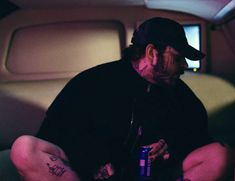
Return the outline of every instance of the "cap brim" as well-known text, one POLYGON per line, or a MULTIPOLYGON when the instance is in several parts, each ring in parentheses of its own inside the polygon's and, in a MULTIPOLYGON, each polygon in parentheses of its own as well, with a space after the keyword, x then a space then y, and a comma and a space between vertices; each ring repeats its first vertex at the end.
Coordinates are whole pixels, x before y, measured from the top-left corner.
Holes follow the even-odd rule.
POLYGON ((181 47, 183 46, 179 47, 179 51, 182 55, 191 60, 200 60, 205 57, 205 54, 200 51, 189 45, 183 47, 181 47))

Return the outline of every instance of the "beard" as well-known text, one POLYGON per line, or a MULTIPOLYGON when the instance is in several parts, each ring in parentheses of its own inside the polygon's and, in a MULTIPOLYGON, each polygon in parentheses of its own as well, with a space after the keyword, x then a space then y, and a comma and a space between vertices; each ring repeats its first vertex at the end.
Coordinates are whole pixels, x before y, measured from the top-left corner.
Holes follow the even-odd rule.
POLYGON ((176 83, 179 79, 181 74, 185 73, 184 72, 183 70, 176 74, 169 74, 171 73, 167 72, 167 68, 166 68, 167 66, 162 56, 159 56, 158 59, 158 61, 153 71, 154 71, 154 80, 155 80, 157 84, 169 86, 175 85, 176 83))

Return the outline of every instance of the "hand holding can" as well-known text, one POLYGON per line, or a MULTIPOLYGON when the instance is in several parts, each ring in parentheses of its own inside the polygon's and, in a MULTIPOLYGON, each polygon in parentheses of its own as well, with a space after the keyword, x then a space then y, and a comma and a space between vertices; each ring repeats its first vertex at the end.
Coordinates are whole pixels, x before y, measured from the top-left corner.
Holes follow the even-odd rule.
POLYGON ((160 139, 160 140, 156 142, 146 146, 144 147, 148 147, 152 149, 149 152, 149 159, 152 161, 154 161, 156 158, 161 157, 165 160, 169 159, 170 157, 170 155, 168 151, 168 146, 164 139, 160 139))

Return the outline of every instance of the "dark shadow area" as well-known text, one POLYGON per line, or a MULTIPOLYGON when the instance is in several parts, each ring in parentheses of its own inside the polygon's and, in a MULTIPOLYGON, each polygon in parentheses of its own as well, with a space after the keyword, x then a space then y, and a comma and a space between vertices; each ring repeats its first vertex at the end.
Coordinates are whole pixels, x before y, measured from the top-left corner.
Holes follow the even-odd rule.
POLYGON ((209 130, 211 135, 215 137, 214 138, 225 142, 232 146, 235 150, 235 102, 233 102, 210 116, 209 119, 209 130))
POLYGON ((7 15, 13 11, 17 10, 18 8, 17 6, 7 0, 1 0, 0 3, 0 19, 7 15))
POLYGON ((33 103, 23 100, 18 99, 11 96, 6 93, 2 92, 0 92, 0 150, 5 149, 10 147, 13 141, 19 136, 24 134, 35 135, 39 128, 42 121, 44 117, 45 111, 45 109, 33 103))

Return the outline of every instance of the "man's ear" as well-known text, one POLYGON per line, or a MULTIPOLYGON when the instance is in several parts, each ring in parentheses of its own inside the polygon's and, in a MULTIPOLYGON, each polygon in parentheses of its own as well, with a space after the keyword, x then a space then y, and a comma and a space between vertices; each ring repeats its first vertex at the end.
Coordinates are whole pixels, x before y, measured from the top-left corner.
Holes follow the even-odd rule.
POLYGON ((157 55, 158 53, 156 49, 153 44, 148 44, 146 47, 145 54, 146 58, 149 62, 150 63, 153 65, 156 65, 157 63, 157 55))

